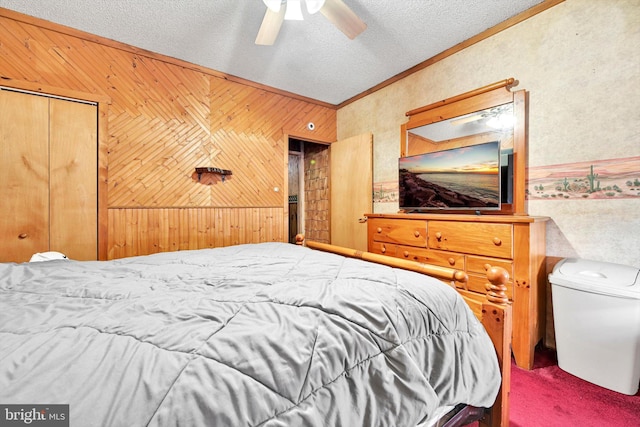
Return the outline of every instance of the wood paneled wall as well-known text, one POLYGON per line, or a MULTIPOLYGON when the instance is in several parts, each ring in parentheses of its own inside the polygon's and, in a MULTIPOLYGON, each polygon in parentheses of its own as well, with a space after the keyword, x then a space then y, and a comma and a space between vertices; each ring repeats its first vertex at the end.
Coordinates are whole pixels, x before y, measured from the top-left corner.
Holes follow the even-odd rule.
POLYGON ((108 132, 108 235, 98 236, 108 241, 107 257, 112 258, 156 252, 266 241, 286 241, 287 201, 287 136, 332 143, 336 138, 336 111, 334 107, 273 89, 207 69, 0 8, 0 79, 21 81, 69 90, 79 94, 98 94, 111 100, 106 117, 107 125, 99 125, 108 132), (210 166, 233 170, 233 174, 223 182, 217 177, 205 176, 198 180, 194 167, 210 166), (312 120, 317 126, 313 132, 306 130, 306 124, 312 120))
POLYGON ((115 258, 160 252, 217 247, 252 242, 280 241, 283 233, 280 207, 266 208, 199 208, 131 208, 109 209, 109 221, 112 230, 109 234, 109 258, 115 258))

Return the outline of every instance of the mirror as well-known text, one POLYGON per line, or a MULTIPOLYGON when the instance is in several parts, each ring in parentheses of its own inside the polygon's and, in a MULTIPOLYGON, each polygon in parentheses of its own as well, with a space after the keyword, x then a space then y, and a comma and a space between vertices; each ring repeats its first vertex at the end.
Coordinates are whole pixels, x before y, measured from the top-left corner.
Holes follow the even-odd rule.
POLYGON ((513 188, 512 184, 513 176, 513 139, 514 121, 513 104, 509 103, 449 119, 407 130, 406 151, 407 156, 418 154, 436 152, 497 141, 500 147, 500 158, 497 166, 500 170, 499 177, 500 177, 499 196, 500 204, 511 204, 513 200, 513 188))
MULTIPOLYGON (((465 147, 487 145, 491 143, 499 145, 499 155, 493 155, 483 166, 484 170, 466 174, 453 173, 449 171, 445 174, 432 172, 417 176, 428 177, 429 192, 439 185, 449 190, 463 188, 457 183, 463 178, 466 184, 461 199, 471 194, 480 198, 483 202, 454 200, 447 204, 440 201, 433 201, 414 208, 416 198, 407 194, 407 186, 416 184, 415 174, 411 176, 412 183, 405 184, 407 169, 400 169, 400 207, 405 211, 448 213, 499 214, 526 214, 524 191, 525 183, 526 91, 510 92, 509 88, 514 82, 513 78, 480 89, 409 112, 409 122, 402 127, 401 158, 423 159, 433 165, 434 159, 447 154, 461 159, 465 147), (485 184, 481 187, 481 182, 492 182, 491 185, 485 184), (491 172, 485 166, 491 164, 491 172), (488 174, 493 174, 490 181, 488 174)), ((402 164, 416 164, 405 160, 402 164)))

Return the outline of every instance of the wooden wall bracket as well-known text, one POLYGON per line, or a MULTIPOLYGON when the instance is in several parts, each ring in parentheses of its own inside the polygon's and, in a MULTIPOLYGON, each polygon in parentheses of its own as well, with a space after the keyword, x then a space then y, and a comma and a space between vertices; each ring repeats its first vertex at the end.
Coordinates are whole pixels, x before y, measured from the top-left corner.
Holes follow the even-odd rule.
POLYGON ((226 175, 232 175, 232 171, 224 169, 212 167, 196 167, 195 170, 198 176, 198 180, 199 182, 203 173, 212 173, 220 175, 223 183, 225 180, 226 175))

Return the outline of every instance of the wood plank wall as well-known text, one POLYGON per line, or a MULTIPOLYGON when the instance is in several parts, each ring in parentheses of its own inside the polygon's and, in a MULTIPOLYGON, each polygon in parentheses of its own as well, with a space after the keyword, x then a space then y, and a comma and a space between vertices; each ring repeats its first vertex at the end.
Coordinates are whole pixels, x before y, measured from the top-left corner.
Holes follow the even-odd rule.
POLYGON ((282 211, 281 207, 227 208, 131 208, 109 209, 109 222, 113 231, 110 235, 110 257, 115 258, 160 252, 217 247, 253 242, 280 241, 283 232, 281 219, 282 211))
POLYGON ((98 237, 108 240, 107 258, 114 258, 158 252, 267 241, 286 241, 287 201, 287 136, 332 143, 336 138, 336 108, 204 68, 0 8, 0 83, 13 80, 34 83, 81 93, 104 95, 111 100, 106 117, 107 125, 99 125, 108 132, 108 235, 98 237), (232 170, 233 174, 223 182, 217 176, 204 176, 199 181, 194 167, 209 166, 232 170), (312 120, 317 126, 314 132, 307 131, 306 124, 312 120))

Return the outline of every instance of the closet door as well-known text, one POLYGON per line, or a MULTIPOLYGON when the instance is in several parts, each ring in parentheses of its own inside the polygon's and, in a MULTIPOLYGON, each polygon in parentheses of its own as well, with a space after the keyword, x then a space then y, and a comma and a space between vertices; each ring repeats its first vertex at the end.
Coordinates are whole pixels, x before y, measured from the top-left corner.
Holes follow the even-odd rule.
POLYGON ((0 89, 0 262, 16 261, 21 262, 28 261, 33 253, 49 250, 49 151, 48 144, 49 122, 49 100, 43 97, 8 91, 0 89))
POLYGON ((50 101, 50 116, 49 120, 50 132, 50 250, 62 252, 69 258, 79 260, 97 260, 97 106, 53 98, 50 101))

